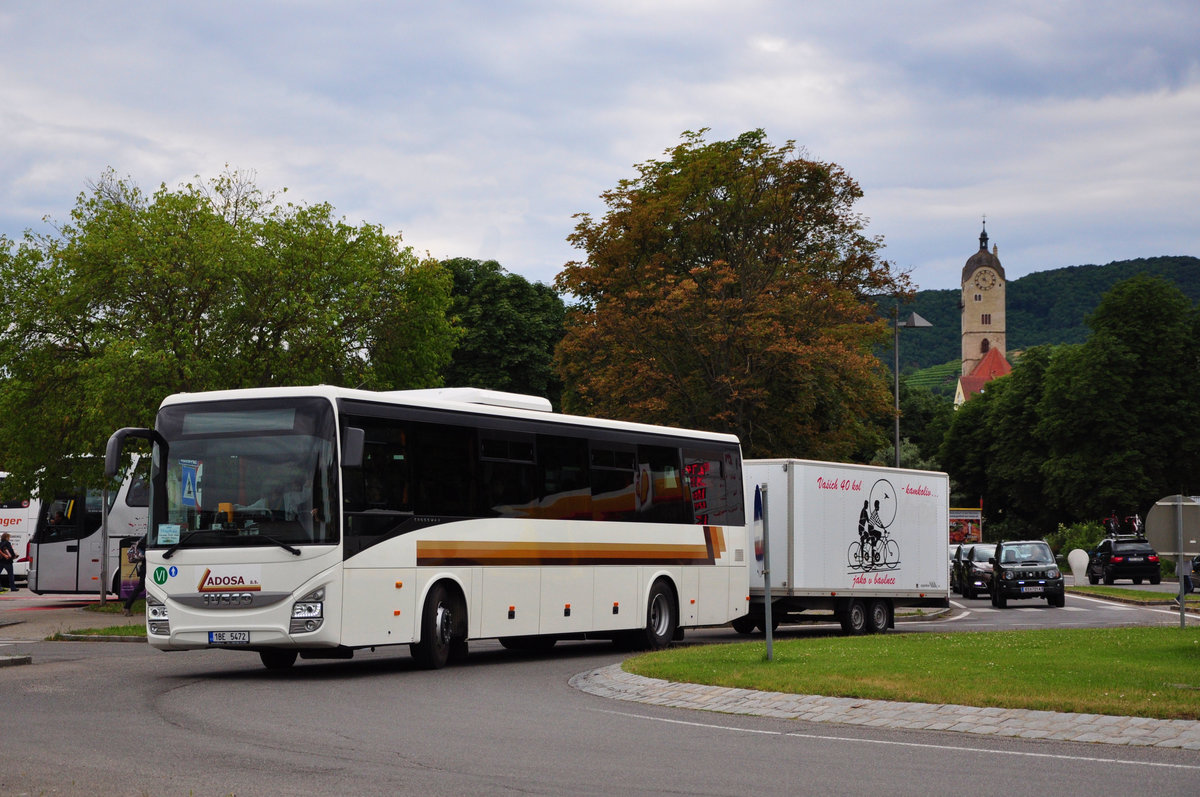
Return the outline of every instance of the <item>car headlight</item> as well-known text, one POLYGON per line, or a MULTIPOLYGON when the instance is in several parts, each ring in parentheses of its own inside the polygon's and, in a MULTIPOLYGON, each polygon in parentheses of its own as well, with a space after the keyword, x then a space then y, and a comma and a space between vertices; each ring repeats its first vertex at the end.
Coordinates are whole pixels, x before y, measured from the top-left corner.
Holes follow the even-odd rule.
POLYGON ((318 630, 323 623, 323 605, 325 597, 325 587, 320 587, 304 595, 293 604, 291 619, 289 626, 289 633, 309 633, 318 630))
POLYGON ((1051 568, 1047 573, 1047 577, 1051 579, 1055 579, 1059 578, 1061 574, 1060 571, 1055 568, 1051 568))
POLYGON ((1012 580, 1016 577, 1014 571, 1005 571, 1003 576, 1005 580, 1012 580))
POLYGON ((166 636, 170 634, 170 626, 168 610, 165 604, 151 596, 147 595, 146 602, 146 610, 147 630, 149 634, 166 636))

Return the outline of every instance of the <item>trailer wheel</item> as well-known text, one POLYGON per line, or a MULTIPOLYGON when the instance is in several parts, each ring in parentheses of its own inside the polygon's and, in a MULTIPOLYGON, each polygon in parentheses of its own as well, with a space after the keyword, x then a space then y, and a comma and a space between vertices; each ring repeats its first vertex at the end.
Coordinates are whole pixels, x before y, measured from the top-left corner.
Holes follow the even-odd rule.
POLYGON ((840 620, 843 631, 853 635, 863 635, 866 631, 868 622, 867 611, 862 601, 856 599, 850 601, 840 612, 840 620))
MULTIPOLYGON (((756 618, 756 629, 760 632, 765 634, 767 629, 766 628, 765 616, 756 618)), ((773 615, 772 618, 771 628, 772 632, 776 631, 780 624, 779 616, 773 615)))
POLYGON ((888 628, 891 613, 887 601, 880 599, 875 599, 870 602, 868 620, 868 631, 871 633, 884 633, 888 628))

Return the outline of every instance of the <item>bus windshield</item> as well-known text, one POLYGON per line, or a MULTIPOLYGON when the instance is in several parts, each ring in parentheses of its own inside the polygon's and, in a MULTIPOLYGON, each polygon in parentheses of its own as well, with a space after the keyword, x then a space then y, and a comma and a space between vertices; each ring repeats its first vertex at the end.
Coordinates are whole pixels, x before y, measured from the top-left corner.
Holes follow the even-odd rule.
POLYGON ((211 402, 163 407, 156 425, 168 443, 168 456, 152 497, 153 510, 149 546, 175 548, 247 546, 279 546, 298 553, 294 546, 304 544, 334 544, 339 540, 335 509, 336 484, 334 423, 331 404, 321 399, 274 400, 228 402, 211 402))

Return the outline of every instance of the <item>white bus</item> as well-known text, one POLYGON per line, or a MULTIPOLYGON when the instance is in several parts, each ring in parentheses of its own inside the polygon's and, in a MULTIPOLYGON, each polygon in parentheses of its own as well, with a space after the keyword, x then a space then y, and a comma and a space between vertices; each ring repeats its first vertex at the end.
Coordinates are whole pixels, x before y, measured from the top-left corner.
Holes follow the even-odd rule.
POLYGON ((499 638, 506 647, 547 647, 562 638, 605 637, 644 647, 662 647, 688 627, 720 625, 747 613, 746 527, 739 443, 733 436, 554 414, 544 399, 468 389, 376 393, 323 386, 171 395, 161 404, 154 429, 121 429, 109 440, 108 459, 114 471, 127 437, 147 437, 155 446, 147 561, 147 625, 149 644, 164 650, 223 648, 257 652, 268 669, 286 668, 303 658, 349 658, 357 648, 407 644, 420 665, 432 669, 465 655, 469 639, 499 638))
MULTIPOLYGON (((14 577, 17 582, 26 581, 29 568, 29 543, 36 525, 39 502, 27 495, 19 495, 0 502, 0 532, 9 532, 12 546, 18 557, 14 563, 14 577)), ((0 491, 8 477, 8 473, 0 472, 0 491)), ((0 588, 8 588, 5 574, 0 579, 0 588)))
POLYGON ((146 463, 139 462, 136 453, 131 465, 122 471, 123 478, 118 487, 109 491, 109 526, 106 546, 102 527, 103 511, 103 490, 81 488, 31 502, 35 528, 28 545, 28 587, 35 593, 81 593, 100 594, 102 577, 106 593, 121 594, 120 552, 133 540, 144 535, 147 527, 149 495, 146 463), (107 562, 101 563, 101 550, 107 550, 107 562))

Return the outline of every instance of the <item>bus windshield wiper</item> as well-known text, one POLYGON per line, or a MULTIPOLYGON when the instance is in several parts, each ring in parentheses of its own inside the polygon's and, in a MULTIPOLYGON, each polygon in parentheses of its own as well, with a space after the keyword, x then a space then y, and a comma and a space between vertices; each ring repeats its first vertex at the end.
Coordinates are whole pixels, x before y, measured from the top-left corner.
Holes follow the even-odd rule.
POLYGON ((301 555, 301 550, 290 545, 272 536, 259 533, 254 536, 272 543, 297 556, 301 555))
POLYGON ((302 552, 298 549, 280 540, 269 535, 258 533, 251 535, 238 535, 235 530, 226 529, 222 530, 212 529, 196 529, 183 536, 179 541, 165 550, 163 554, 163 559, 168 559, 192 537, 202 533, 223 532, 224 534, 246 539, 261 539, 278 546, 299 557, 302 552))
POLYGON ((209 529, 196 529, 189 532, 179 539, 179 541, 167 548, 163 554, 163 559, 170 559, 176 551, 186 542, 193 537, 201 533, 206 533, 212 531, 209 529))

